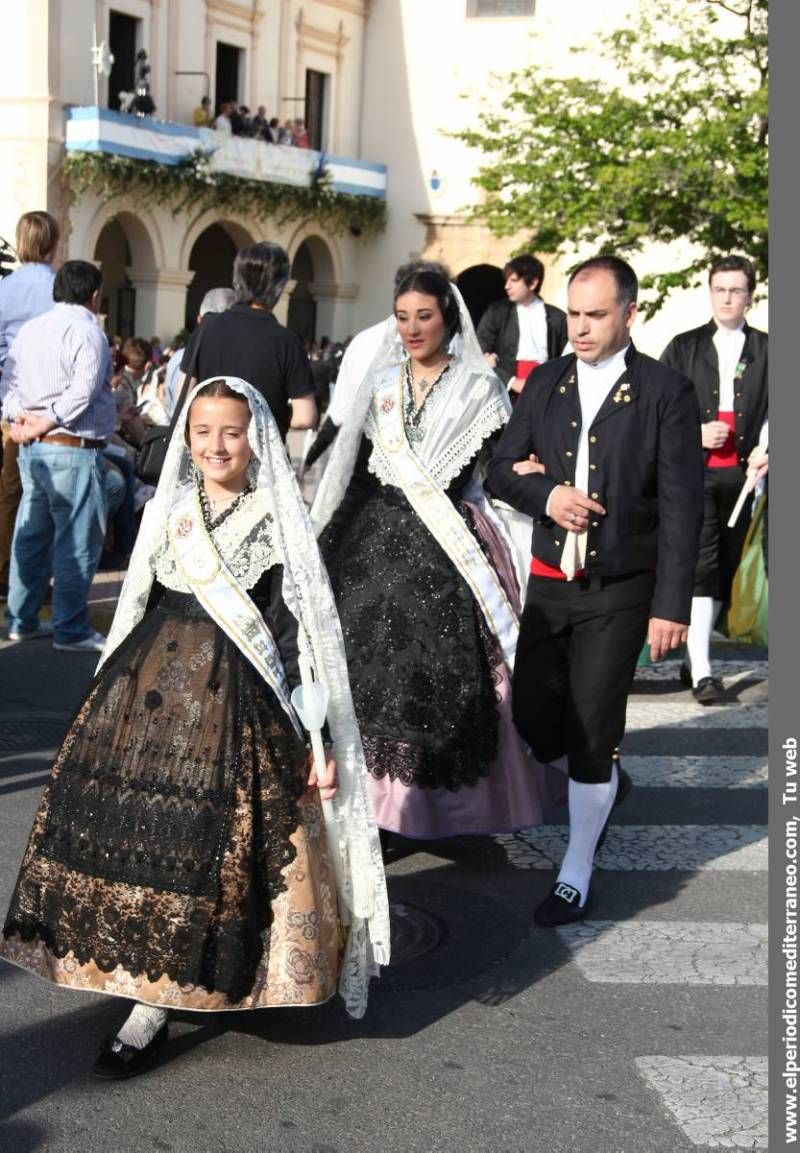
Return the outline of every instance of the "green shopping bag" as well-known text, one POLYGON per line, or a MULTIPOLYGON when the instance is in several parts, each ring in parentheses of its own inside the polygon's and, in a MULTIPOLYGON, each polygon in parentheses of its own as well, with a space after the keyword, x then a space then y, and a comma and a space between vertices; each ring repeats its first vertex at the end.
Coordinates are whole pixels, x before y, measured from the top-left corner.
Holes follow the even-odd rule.
POLYGON ((763 552, 764 514, 767 497, 766 492, 757 502, 746 537, 740 562, 735 575, 727 619, 728 636, 743 643, 764 646, 768 645, 768 581, 765 569, 763 552))

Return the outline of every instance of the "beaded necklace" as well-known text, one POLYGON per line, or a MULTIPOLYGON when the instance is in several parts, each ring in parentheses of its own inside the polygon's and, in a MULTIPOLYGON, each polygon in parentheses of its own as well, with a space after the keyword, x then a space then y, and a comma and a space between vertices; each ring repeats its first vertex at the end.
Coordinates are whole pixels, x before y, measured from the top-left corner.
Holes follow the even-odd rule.
POLYGON ((249 483, 244 489, 233 497, 221 512, 215 513, 213 504, 207 496, 203 483, 199 487, 199 496, 204 523, 209 530, 217 527, 225 520, 238 508, 245 496, 253 492, 255 487, 249 483))
POLYGON ((430 399, 433 393, 438 390, 438 386, 450 368, 450 361, 446 363, 443 369, 426 390, 421 403, 417 409, 415 402, 411 363, 410 359, 405 362, 404 369, 404 420, 407 437, 410 443, 419 443, 424 439, 428 422, 427 417, 431 410, 430 399))

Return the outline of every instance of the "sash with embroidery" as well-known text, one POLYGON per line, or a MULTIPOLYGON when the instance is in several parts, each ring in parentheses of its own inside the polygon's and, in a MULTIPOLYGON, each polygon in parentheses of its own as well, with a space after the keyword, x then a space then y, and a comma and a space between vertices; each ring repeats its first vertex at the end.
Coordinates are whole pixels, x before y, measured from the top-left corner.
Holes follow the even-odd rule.
POLYGON ((483 613, 489 627, 499 642, 506 666, 513 670, 519 627, 517 618, 493 569, 487 561, 478 543, 444 491, 435 481, 411 448, 405 434, 403 411, 403 387, 402 372, 397 371, 384 378, 375 390, 372 403, 372 413, 376 436, 391 466, 397 482, 414 510, 446 553, 470 588, 483 613))
POLYGON ((195 491, 176 505, 168 516, 168 535, 175 559, 191 591, 206 611, 250 662, 272 690, 300 736, 304 735, 296 714, 291 704, 284 670, 275 640, 257 607, 223 562, 204 523, 198 493, 195 491))

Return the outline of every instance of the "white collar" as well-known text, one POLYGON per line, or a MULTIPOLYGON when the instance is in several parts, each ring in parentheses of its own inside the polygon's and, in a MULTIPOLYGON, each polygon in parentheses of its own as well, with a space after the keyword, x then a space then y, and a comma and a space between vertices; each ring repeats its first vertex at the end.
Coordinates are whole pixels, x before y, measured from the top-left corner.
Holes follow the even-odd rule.
POLYGON ((623 371, 625 364, 625 360, 630 344, 629 342, 624 348, 619 350, 610 356, 596 363, 589 363, 578 359, 577 364, 579 373, 584 370, 590 373, 604 374, 619 362, 619 372, 623 371))

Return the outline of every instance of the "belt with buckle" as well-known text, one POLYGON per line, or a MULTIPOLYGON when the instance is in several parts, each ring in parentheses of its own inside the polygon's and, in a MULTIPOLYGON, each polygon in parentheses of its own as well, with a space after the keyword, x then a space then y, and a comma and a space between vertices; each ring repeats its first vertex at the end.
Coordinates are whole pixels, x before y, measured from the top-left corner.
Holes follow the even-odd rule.
POLYGON ((62 445, 75 448, 98 449, 104 448, 106 442, 103 440, 58 433, 47 433, 35 439, 40 442, 62 445))

